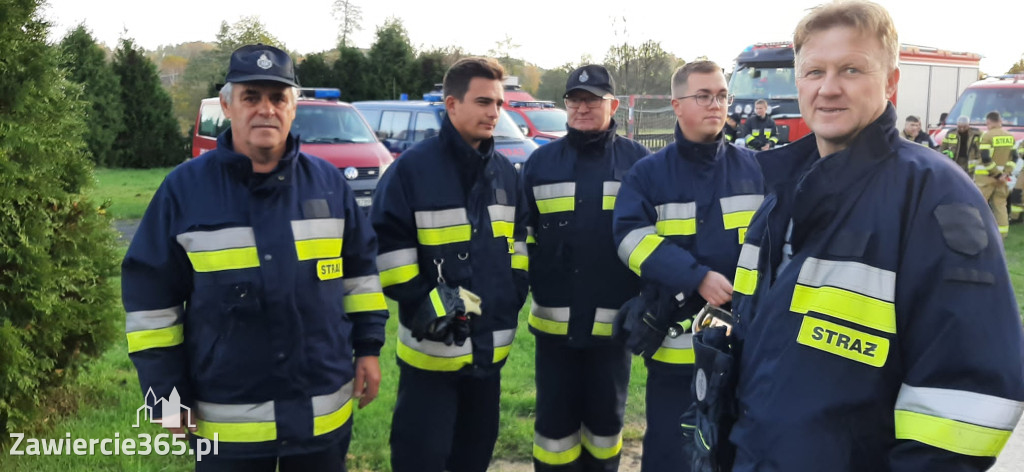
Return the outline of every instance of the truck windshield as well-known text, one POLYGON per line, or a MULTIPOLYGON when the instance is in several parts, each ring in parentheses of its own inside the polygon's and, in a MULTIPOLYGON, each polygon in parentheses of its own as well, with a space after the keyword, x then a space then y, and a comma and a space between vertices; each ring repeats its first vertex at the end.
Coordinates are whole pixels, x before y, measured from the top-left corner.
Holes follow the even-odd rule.
POLYGON ((984 126, 986 121, 985 115, 992 111, 998 111, 1002 117, 1003 124, 1007 126, 1024 126, 1024 88, 976 88, 966 90, 949 113, 948 123, 955 123, 959 116, 968 116, 971 124, 977 126, 984 126))
POLYGON ((740 65, 733 72, 730 80, 729 91, 738 99, 797 99, 797 92, 794 77, 794 70, 792 66, 784 67, 776 67, 740 65))
POLYGON ((525 111, 525 113, 530 119, 538 130, 545 132, 553 132, 566 131, 567 114, 564 110, 554 108, 534 111, 525 111))
POLYGON ((293 134, 298 135, 302 143, 317 144, 348 143, 370 143, 377 139, 355 109, 341 106, 297 106, 296 115, 291 130, 293 134))

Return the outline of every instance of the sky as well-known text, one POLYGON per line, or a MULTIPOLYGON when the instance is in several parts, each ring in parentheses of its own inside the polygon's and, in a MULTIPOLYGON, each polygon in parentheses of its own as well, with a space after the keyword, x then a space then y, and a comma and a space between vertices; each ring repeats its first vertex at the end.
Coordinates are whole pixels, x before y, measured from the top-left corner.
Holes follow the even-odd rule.
MULTIPOLYGON (((517 47, 511 54, 548 69, 570 62, 576 63, 586 55, 600 63, 611 45, 627 42, 636 46, 649 39, 660 42, 663 49, 687 61, 705 55, 731 71, 733 61, 741 50, 752 43, 791 40, 793 29, 809 8, 820 4, 822 0, 737 0, 706 3, 714 8, 700 12, 701 3, 689 1, 635 0, 573 2, 562 0, 512 0, 500 3, 475 0, 426 1, 418 0, 354 0, 362 9, 362 27, 349 42, 364 49, 373 44, 375 29, 391 16, 401 18, 416 49, 457 45, 472 54, 485 54, 508 36, 517 47)), ((339 22, 331 15, 332 0, 289 0, 281 3, 262 0, 177 0, 159 3, 133 0, 49 0, 41 15, 51 23, 50 38, 55 42, 83 21, 98 41, 113 49, 122 35, 147 49, 193 41, 214 41, 221 22, 235 23, 243 16, 255 16, 290 50, 304 55, 334 48, 337 43, 339 22)), ((902 43, 982 54, 981 71, 1000 75, 1024 56, 1024 1, 981 0, 976 2, 929 1, 880 1, 892 15, 902 43)))

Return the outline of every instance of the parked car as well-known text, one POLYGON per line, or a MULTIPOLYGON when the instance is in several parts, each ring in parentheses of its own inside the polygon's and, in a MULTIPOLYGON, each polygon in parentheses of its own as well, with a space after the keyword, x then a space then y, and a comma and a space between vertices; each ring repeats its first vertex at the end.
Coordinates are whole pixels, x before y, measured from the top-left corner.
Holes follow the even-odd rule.
MULTIPOLYGON (((424 100, 400 100, 360 101, 352 103, 363 115, 393 156, 398 157, 401 153, 417 142, 437 134, 440 129, 445 110, 440 94, 426 94, 424 100)), ((494 131, 495 149, 509 159, 518 170, 526 160, 539 145, 525 136, 505 110, 501 110, 500 116, 494 131)))
MULTIPOLYGON (((362 207, 369 207, 380 176, 393 161, 393 157, 377 138, 374 132, 353 105, 340 101, 340 89, 303 88, 297 101, 296 116, 290 131, 299 138, 302 152, 325 159, 341 171, 354 191, 358 205, 362 207)), ((200 157, 204 153, 215 148, 217 135, 230 127, 230 121, 223 115, 218 96, 202 100, 196 120, 192 148, 192 158, 200 157)))
POLYGON ((503 107, 509 114, 525 135, 541 145, 567 135, 567 111, 557 107, 554 102, 539 100, 520 87, 515 77, 508 77, 505 84, 505 102, 503 107))

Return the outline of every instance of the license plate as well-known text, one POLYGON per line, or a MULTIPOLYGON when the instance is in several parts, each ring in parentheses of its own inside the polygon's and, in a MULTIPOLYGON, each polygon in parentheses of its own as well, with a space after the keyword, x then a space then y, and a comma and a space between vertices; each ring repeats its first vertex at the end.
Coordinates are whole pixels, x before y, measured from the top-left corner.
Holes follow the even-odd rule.
POLYGON ((367 207, 371 206, 372 201, 372 197, 356 197, 356 201, 358 206, 363 207, 367 207))

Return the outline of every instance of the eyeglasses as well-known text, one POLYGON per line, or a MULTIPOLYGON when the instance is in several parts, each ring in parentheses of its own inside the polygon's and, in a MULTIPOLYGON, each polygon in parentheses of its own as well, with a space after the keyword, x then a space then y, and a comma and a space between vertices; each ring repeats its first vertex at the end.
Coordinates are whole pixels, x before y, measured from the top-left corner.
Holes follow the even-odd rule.
POLYGON ((688 98, 694 98, 698 106, 711 106, 713 98, 720 106, 728 106, 732 104, 734 100, 734 95, 723 93, 716 95, 702 93, 688 96, 676 97, 677 100, 682 100, 688 98))
POLYGON ((610 98, 591 95, 583 98, 579 97, 565 97, 564 102, 567 107, 575 109, 584 104, 589 108, 596 108, 606 100, 612 100, 610 98))

